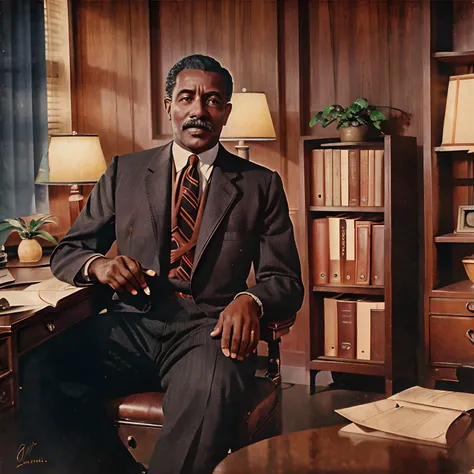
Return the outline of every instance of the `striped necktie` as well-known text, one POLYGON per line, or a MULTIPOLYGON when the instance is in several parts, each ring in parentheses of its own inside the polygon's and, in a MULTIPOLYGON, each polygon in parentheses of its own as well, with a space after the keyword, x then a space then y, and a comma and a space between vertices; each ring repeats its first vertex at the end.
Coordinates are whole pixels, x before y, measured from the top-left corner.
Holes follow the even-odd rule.
POLYGON ((171 263, 177 265, 175 276, 180 279, 189 281, 191 274, 194 255, 194 247, 183 254, 179 249, 183 250, 192 239, 196 224, 199 206, 200 177, 198 167, 199 159, 197 155, 190 155, 187 165, 183 172, 180 182, 179 197, 178 196, 179 209, 177 217, 177 225, 172 231, 171 263))

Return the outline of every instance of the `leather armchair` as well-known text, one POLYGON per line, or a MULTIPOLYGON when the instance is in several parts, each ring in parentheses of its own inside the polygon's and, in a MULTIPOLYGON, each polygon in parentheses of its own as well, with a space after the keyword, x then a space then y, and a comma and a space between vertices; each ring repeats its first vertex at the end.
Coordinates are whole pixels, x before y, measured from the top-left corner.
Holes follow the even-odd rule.
MULTIPOLYGON (((255 386, 248 401, 247 408, 239 424, 232 451, 239 449, 244 446, 266 438, 281 434, 281 385, 279 345, 282 336, 286 335, 294 321, 293 317, 285 321, 270 324, 261 328, 261 339, 268 344, 268 352, 267 369, 265 377, 255 377, 255 386)), ((109 401, 107 408, 108 415, 115 425, 122 441, 136 460, 147 468, 157 439, 162 428, 164 418, 162 408, 163 393, 157 392, 147 392, 134 394, 109 401)))

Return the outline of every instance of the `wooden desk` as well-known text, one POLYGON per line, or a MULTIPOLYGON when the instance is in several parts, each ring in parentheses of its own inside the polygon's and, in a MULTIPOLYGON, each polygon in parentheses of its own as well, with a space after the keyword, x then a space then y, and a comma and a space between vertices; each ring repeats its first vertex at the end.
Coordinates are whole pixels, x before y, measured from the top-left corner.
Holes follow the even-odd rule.
POLYGON ((338 433, 342 425, 292 433, 262 441, 242 449, 230 455, 219 464, 213 474, 242 474, 252 472, 262 474, 349 473, 406 474, 423 473, 468 474, 474 466, 474 431, 472 430, 461 440, 449 450, 410 443, 370 438, 366 436, 346 436, 338 433))
MULTIPOLYGON (((37 311, 31 311, 0 316, 0 413, 4 414, 13 410, 17 412, 19 405, 18 364, 21 356, 51 338, 56 336, 66 329, 90 316, 98 313, 101 309, 98 304, 98 299, 93 297, 98 293, 97 288, 88 287, 67 297, 58 303, 57 308, 47 307, 37 311)), ((20 268, 9 267, 9 271, 14 276, 17 283, 43 280, 52 277, 50 267, 20 268)))

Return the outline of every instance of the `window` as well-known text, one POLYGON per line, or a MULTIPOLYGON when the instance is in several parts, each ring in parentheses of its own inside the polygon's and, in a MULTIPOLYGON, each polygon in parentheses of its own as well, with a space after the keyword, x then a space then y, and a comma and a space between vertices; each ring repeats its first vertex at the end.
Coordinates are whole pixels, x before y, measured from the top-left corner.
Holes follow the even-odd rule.
POLYGON ((48 134, 63 133, 71 133, 71 105, 69 35, 69 23, 68 0, 44 0, 46 60, 47 82, 48 134))

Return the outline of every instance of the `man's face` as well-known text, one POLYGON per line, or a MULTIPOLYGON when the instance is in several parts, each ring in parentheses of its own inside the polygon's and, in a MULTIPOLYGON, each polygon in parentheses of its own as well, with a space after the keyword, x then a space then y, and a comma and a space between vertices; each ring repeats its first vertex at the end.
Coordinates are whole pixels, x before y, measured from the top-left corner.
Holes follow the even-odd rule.
POLYGON ((232 107, 227 101, 224 83, 219 73, 190 69, 185 69, 178 74, 172 98, 164 100, 165 108, 172 123, 174 141, 179 145, 197 154, 210 149, 217 144, 223 127, 226 123, 232 107))

